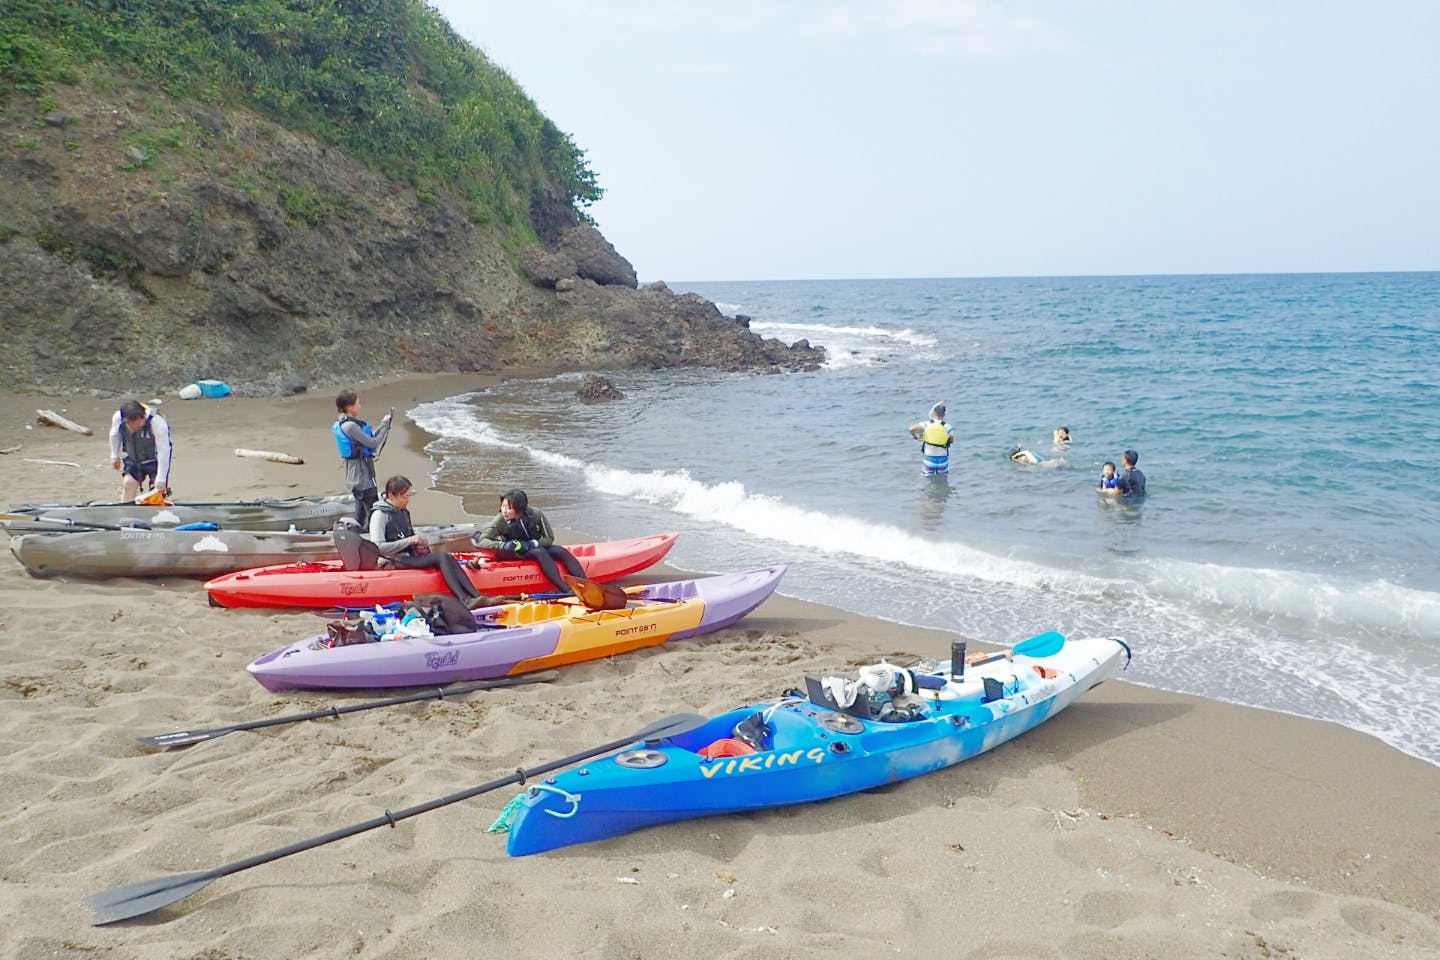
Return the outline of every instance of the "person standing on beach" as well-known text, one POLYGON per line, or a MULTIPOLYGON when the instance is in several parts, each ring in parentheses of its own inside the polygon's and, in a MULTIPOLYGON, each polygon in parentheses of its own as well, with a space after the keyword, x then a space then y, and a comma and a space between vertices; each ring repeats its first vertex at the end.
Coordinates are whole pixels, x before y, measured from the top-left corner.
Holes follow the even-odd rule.
POLYGON ((481 595, 454 557, 442 551, 433 550, 423 535, 415 532, 408 508, 413 495, 413 483, 403 476, 398 475, 387 478, 383 496, 375 504, 369 520, 368 538, 375 543, 381 555, 396 565, 407 568, 438 569, 447 587, 454 596, 468 606, 478 600, 481 595))
POLYGON ((1135 466, 1138 461, 1138 453, 1133 450, 1125 450, 1121 461, 1125 472, 1119 477, 1116 487, 1121 499, 1131 501, 1143 499, 1146 494, 1146 479, 1144 473, 1135 466))
POLYGON ((384 443, 391 425, 392 417, 389 413, 380 421, 378 429, 372 432, 370 425, 358 417, 361 404, 354 390, 344 389, 336 396, 335 403, 338 415, 332 427, 332 433, 345 466, 347 484, 355 498, 355 520, 362 530, 368 528, 371 512, 378 498, 376 473, 373 460, 376 452, 384 443))
POLYGON ((928 421, 919 422, 908 427, 911 437, 921 442, 922 456, 922 473, 926 475, 948 475, 948 464, 949 450, 954 438, 953 428, 945 421, 946 405, 943 399, 931 408, 928 421))
POLYGON ((516 558, 534 560, 546 577, 562 593, 573 593, 563 579, 557 566, 557 560, 572 577, 586 578, 585 570, 568 550, 555 543, 552 528, 542 511, 529 506, 527 493, 519 489, 512 489, 500 498, 500 511, 485 530, 471 538, 476 547, 501 553, 505 559, 516 558))
POLYGON ((113 469, 122 472, 121 500, 134 501, 147 483, 164 497, 169 493, 169 480, 173 447, 168 423, 160 414, 151 412, 136 399, 124 403, 112 417, 109 433, 109 442, 113 469))

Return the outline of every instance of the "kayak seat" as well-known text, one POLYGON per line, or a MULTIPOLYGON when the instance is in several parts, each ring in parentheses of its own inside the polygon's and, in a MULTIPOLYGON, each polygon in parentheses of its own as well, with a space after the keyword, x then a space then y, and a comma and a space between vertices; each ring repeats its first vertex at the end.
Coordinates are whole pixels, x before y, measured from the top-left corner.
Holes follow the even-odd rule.
POLYGON ((515 626, 537 623, 547 623, 553 621, 556 617, 556 608, 561 605, 546 601, 532 601, 519 604, 511 609, 509 620, 515 626))
POLYGON ((379 549, 374 543, 366 539, 354 530, 337 527, 332 533, 336 549, 341 561, 343 570, 348 571, 375 570, 379 568, 381 556, 379 549))
POLYGON ((766 750, 766 743, 773 740, 774 728, 766 722, 764 712, 757 711, 743 719, 734 726, 732 733, 733 738, 751 746, 755 751, 766 750))
POLYGON ((821 679, 814 675, 806 674, 805 679, 807 696, 811 703, 866 720, 871 719, 873 715, 871 701, 868 693, 862 686, 857 690, 855 701, 847 707, 841 706, 825 687, 821 679))
POLYGON ((601 584, 588 579, 581 578, 562 573, 562 578, 569 586, 576 596, 591 611, 626 609, 629 598, 621 587, 611 584, 601 584))

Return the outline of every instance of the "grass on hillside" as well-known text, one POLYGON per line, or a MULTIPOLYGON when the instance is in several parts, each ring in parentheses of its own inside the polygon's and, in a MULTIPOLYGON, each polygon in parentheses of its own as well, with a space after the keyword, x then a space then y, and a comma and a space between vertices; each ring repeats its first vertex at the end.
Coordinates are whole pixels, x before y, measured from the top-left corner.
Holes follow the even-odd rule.
MULTIPOLYGON (((457 35, 437 12, 418 0, 8 0, 0 17, 0 96, 43 96, 49 84, 110 83, 117 72, 134 82, 156 85, 173 97, 211 104, 248 106, 282 124, 339 147, 388 176, 416 187, 423 197, 442 190, 456 197, 474 221, 500 223, 514 247, 585 217, 584 210, 603 194, 581 150, 541 112, 511 77, 457 35)), ((288 211, 306 220, 322 214, 323 191, 296 184, 284 200, 288 211)))

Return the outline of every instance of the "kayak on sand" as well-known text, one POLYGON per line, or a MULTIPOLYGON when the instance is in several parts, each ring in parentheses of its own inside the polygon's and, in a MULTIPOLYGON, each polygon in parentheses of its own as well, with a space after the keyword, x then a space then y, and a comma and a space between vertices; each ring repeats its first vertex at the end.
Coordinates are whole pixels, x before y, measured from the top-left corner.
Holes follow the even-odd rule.
MULTIPOLYGON (((387 567, 376 570, 345 570, 339 559, 261 567, 213 579, 204 585, 214 605, 229 607, 368 607, 412 599, 416 595, 448 592, 439 570, 387 567)), ((679 535, 672 532, 633 539, 567 546, 592 581, 606 582, 643 570, 663 558, 679 535)), ((455 552, 457 561, 479 560, 479 569, 464 568, 467 575, 479 593, 498 596, 554 591, 535 561, 495 559, 490 551, 455 552)))
POLYGON ((1112 675, 1130 649, 1120 638, 1067 640, 1056 632, 1018 643, 1011 655, 997 655, 954 676, 949 661, 928 669, 902 670, 883 663, 861 669, 861 679, 806 677, 806 689, 718 715, 704 724, 658 740, 649 740, 536 783, 512 802, 493 829, 508 830, 507 852, 519 856, 612 837, 654 824, 810 802, 869 789, 950 766, 980 754, 1036 726, 1112 675))
MULTIPOLYGON (((333 533, 293 533, 278 531, 124 528, 113 530, 26 534, 11 538, 11 551, 33 577, 73 576, 90 578, 180 576, 205 577, 262 566, 305 561, 321 561, 338 556, 333 533)), ((464 548, 483 524, 456 524, 418 527, 417 531, 440 549, 464 548)))
POLYGON ((718 630, 744 617, 771 595, 786 569, 782 565, 739 573, 624 588, 613 607, 588 606, 578 597, 504 604, 472 610, 476 623, 475 632, 429 636, 406 636, 380 641, 329 647, 326 636, 311 637, 272 652, 247 666, 251 675, 269 691, 297 688, 363 688, 424 685, 516 675, 614 655, 718 630))
POLYGON ((199 522, 211 522, 226 530, 279 530, 326 531, 341 517, 353 515, 355 508, 353 497, 347 494, 342 496, 316 496, 281 499, 264 498, 251 501, 198 502, 149 505, 126 502, 96 502, 80 504, 26 504, 11 508, 9 514, 24 514, 27 518, 11 517, 2 522, 8 533, 51 532, 87 525, 116 526, 172 527, 199 522))

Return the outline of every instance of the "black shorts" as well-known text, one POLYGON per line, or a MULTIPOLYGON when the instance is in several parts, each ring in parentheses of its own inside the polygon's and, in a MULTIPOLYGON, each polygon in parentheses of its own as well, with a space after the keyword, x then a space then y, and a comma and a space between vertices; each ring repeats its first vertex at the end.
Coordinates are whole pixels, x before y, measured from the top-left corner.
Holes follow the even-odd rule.
POLYGON ((153 462, 142 464, 137 464, 127 459, 122 466, 123 474, 133 478, 143 486, 148 482, 153 488, 158 470, 158 462, 153 462))

